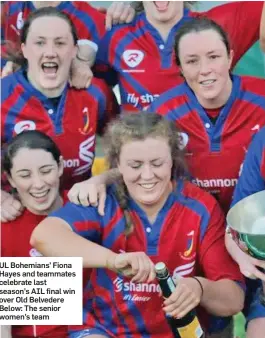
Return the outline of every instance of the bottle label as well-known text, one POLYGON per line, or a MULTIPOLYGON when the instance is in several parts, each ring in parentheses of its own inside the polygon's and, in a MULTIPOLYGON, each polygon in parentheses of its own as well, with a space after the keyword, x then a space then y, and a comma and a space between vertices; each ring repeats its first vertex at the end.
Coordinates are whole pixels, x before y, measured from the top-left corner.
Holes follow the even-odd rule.
POLYGON ((167 283, 169 288, 172 293, 174 292, 172 291, 174 291, 176 287, 171 277, 170 276, 167 280, 167 283))
POLYGON ((177 328, 179 334, 181 338, 201 338, 203 335, 203 331, 201 327, 197 317, 195 315, 195 317, 191 323, 186 326, 177 328))

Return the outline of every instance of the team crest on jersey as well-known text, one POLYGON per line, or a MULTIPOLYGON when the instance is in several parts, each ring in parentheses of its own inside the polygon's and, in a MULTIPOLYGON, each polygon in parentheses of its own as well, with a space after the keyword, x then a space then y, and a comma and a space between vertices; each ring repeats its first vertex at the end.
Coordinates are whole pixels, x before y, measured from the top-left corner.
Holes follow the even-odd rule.
POLYGON ((30 120, 24 120, 26 121, 21 121, 15 124, 14 129, 15 133, 18 134, 26 130, 34 130, 36 129, 36 125, 35 122, 34 122, 30 120))
POLYGON ((144 53, 142 51, 138 50, 125 50, 123 54, 123 59, 128 66, 132 68, 134 68, 138 66, 142 61, 144 57, 144 53))
POLYGON ((18 30, 22 29, 22 28, 24 24, 23 16, 23 12, 19 12, 18 17, 17 15, 17 19, 16 26, 18 30))
POLYGON ((181 143, 180 147, 182 151, 187 145, 189 140, 189 138, 188 134, 182 132, 180 133, 181 139, 181 143))
POLYGON ((187 234, 186 245, 186 251, 185 249, 184 253, 180 253, 180 257, 185 260, 190 260, 195 258, 196 254, 197 253, 193 252, 194 244, 194 232, 193 230, 187 234))
POLYGON ((82 128, 79 128, 79 132, 84 135, 88 135, 91 130, 90 126, 89 113, 88 107, 84 107, 83 111, 82 112, 83 120, 84 124, 82 128))

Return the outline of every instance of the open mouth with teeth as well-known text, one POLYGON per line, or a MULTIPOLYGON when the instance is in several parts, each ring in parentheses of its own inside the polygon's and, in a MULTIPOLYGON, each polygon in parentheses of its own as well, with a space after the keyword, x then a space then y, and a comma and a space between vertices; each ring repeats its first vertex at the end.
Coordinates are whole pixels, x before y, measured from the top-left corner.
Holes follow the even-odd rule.
POLYGON ((34 199, 41 200, 46 198, 50 190, 45 190, 47 191, 31 193, 30 194, 34 199))
POLYGON ((153 2, 157 10, 163 12, 161 11, 165 11, 167 10, 169 5, 169 1, 155 1, 153 2))
POLYGON ((139 184, 141 187, 147 190, 151 190, 155 187, 157 183, 142 183, 144 184, 139 184))
POLYGON ((204 86, 208 86, 211 85, 217 81, 215 80, 212 79, 208 80, 200 81, 199 83, 204 86))
POLYGON ((42 63, 41 67, 44 73, 48 75, 52 75, 52 76, 56 75, 57 72, 59 67, 57 63, 55 62, 46 62, 42 63))

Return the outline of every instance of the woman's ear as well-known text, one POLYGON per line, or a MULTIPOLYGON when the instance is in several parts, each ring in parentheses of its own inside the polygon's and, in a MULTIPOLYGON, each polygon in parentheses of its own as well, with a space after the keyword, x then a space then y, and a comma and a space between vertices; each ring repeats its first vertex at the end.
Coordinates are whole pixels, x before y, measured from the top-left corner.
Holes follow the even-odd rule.
POLYGON ((16 185, 14 181, 11 176, 12 175, 10 175, 6 173, 6 176, 8 181, 13 188, 16 188, 16 185))
POLYGON ((229 55, 229 71, 231 69, 234 56, 234 52, 231 48, 229 55))
POLYGON ((184 78, 183 71, 181 66, 179 66, 180 75, 183 79, 184 78))
POLYGON ((26 60, 27 58, 27 49, 25 43, 22 43, 21 46, 21 50, 23 55, 26 60))
POLYGON ((61 156, 60 155, 58 167, 59 177, 61 177, 63 175, 64 167, 63 157, 61 156))

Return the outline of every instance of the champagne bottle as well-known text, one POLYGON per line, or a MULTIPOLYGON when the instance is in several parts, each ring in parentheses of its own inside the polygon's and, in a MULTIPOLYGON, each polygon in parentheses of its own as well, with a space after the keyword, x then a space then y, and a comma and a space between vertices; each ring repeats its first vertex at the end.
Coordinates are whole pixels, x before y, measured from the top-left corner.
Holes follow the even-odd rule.
MULTIPOLYGON (((167 316, 167 320, 175 338, 203 338, 204 334, 194 310, 192 310, 183 317, 184 318, 179 319, 172 317, 167 316)), ((162 292, 164 298, 168 298, 174 290, 176 286, 172 278, 169 274, 168 270, 166 266, 163 262, 160 262, 155 265, 156 276, 162 292)))

